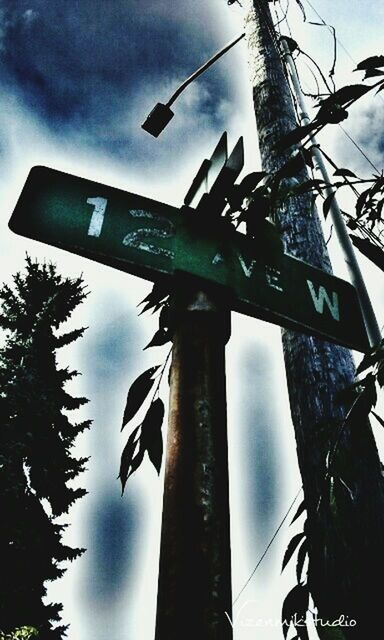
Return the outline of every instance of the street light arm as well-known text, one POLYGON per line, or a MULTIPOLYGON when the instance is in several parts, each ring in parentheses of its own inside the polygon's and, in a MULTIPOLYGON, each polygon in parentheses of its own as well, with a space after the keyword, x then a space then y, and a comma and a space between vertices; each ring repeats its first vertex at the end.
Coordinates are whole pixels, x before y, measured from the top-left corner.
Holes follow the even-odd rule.
POLYGON ((172 105, 179 96, 190 83, 191 83, 199 76, 203 73, 211 66, 222 56, 234 46, 241 40, 245 37, 245 33, 242 34, 231 41, 221 49, 217 52, 206 62, 201 66, 182 83, 172 95, 168 102, 166 104, 168 107, 172 105))
POLYGON ((157 138, 173 117, 174 115, 170 107, 187 86, 203 73, 230 49, 238 43, 241 39, 245 37, 245 33, 243 33, 230 42, 213 56, 182 83, 172 95, 166 104, 157 103, 142 125, 141 125, 143 129, 155 137, 157 138))

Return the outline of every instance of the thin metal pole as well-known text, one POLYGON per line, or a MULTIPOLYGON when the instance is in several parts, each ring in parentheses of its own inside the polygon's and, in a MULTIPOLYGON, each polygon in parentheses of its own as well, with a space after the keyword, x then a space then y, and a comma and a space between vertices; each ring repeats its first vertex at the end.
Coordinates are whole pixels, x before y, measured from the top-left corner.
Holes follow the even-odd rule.
MULTIPOLYGON (((358 295, 370 342, 373 347, 381 342, 381 333, 365 284, 343 217, 336 198, 334 196, 330 209, 330 214, 344 257, 352 283, 356 289, 358 295)), ((282 37, 281 44, 284 57, 289 69, 293 86, 299 107, 299 117, 301 125, 305 125, 310 122, 310 118, 306 110, 305 102, 297 72, 289 47, 286 40, 282 37)), ((320 173, 327 184, 330 184, 330 178, 321 153, 318 146, 315 136, 313 134, 311 141, 313 145, 312 152, 315 162, 315 167, 320 173)), ((326 187, 325 192, 327 197, 336 191, 331 187, 326 187)))
POLYGON ((231 569, 230 548, 225 363, 225 345, 230 335, 230 314, 212 296, 202 292, 194 292, 187 303, 185 299, 176 301, 176 329, 174 334, 170 384, 169 423, 164 491, 155 640, 232 640, 232 630, 228 617, 232 619, 231 569))

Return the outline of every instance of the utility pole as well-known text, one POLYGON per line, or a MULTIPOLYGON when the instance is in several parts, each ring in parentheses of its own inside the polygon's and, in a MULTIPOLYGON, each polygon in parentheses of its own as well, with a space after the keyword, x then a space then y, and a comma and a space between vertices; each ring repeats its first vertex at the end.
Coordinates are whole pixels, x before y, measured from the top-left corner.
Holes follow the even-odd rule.
MULTIPOLYGON (((337 200, 335 195, 331 201, 330 214, 351 280, 357 291, 364 317, 371 345, 374 346, 380 343, 381 339, 381 333, 377 321, 353 247, 340 209, 337 200)), ((292 85, 295 92, 295 96, 299 107, 299 121, 302 126, 309 124, 310 119, 306 109, 305 102, 298 75, 291 52, 286 40, 282 37, 281 44, 284 59, 289 69, 292 85)), ((315 168, 320 174, 326 183, 330 184, 330 178, 315 136, 311 135, 311 142, 312 144, 311 149, 315 164, 315 168)), ((331 186, 325 188, 325 195, 328 197, 336 192, 331 186)))
MULTIPOLYGON (((362 638, 379 628, 377 617, 380 599, 376 589, 383 573, 384 494, 380 463, 372 432, 366 419, 344 430, 340 439, 338 458, 332 471, 335 476, 326 488, 324 480, 327 474, 326 457, 336 439, 348 408, 340 393, 354 381, 354 365, 351 355, 346 349, 288 330, 283 330, 282 337, 290 402, 308 518, 308 537, 310 553, 308 585, 321 619, 335 621, 343 614, 357 620, 357 628, 339 628, 343 638, 362 638)), ((278 37, 275 32, 267 0, 248 0, 245 26, 249 52, 249 61, 255 111, 263 169, 273 173, 286 162, 290 154, 277 152, 276 144, 280 138, 297 126, 292 100, 280 57, 278 37)), ((287 252, 325 271, 330 271, 331 267, 318 216, 312 209, 310 195, 304 194, 281 206, 276 212, 287 252)), ((309 178, 304 169, 297 178, 301 182, 309 178)))
POLYGON ((232 640, 232 628, 227 616, 232 620, 231 571, 229 516, 228 471, 225 368, 225 345, 230 335, 230 313, 221 299, 207 291, 185 291, 185 282, 174 299, 175 326, 170 381, 169 427, 168 434, 164 491, 156 627, 155 640, 232 640))

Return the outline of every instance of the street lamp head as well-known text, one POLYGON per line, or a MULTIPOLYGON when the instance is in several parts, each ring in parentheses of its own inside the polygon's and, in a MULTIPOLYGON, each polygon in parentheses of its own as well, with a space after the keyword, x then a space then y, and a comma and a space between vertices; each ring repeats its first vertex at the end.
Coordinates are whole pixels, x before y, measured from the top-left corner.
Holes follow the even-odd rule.
POLYGON ((144 123, 141 125, 143 129, 155 137, 158 137, 163 130, 174 116, 174 114, 168 106, 161 103, 157 103, 148 116, 144 123))

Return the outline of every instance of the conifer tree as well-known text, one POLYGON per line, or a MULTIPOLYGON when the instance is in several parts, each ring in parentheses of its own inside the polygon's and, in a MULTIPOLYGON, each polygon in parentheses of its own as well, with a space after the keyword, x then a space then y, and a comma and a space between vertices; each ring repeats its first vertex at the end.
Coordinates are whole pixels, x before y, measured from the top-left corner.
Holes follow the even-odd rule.
POLYGON ((66 628, 59 625, 61 604, 46 604, 46 583, 62 576, 65 570, 62 563, 77 558, 85 550, 68 547, 61 542, 65 525, 58 523, 58 518, 68 512, 70 506, 87 492, 81 488, 73 488, 69 485, 84 468, 87 458, 76 459, 71 452, 76 436, 91 425, 89 420, 74 425, 66 414, 87 402, 86 398, 74 398, 65 389, 66 383, 76 376, 78 372, 58 366, 56 351, 83 335, 84 328, 59 334, 58 330, 86 295, 81 277, 73 280, 61 277, 53 264, 39 264, 26 257, 26 273, 14 275, 12 286, 4 285, 0 290, 2 309, 0 313, 0 326, 5 335, 0 351, 0 563, 1 570, 0 591, 0 630, 6 634, 18 627, 30 626, 39 630, 39 640, 61 640, 66 628))

